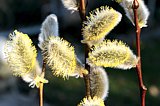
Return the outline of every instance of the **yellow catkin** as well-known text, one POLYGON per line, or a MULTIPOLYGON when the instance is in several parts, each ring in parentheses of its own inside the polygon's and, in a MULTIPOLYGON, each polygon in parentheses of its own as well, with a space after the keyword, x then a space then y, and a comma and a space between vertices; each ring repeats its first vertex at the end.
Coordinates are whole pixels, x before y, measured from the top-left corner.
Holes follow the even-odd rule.
POLYGON ((46 60, 47 63, 50 68, 52 69, 53 75, 58 76, 65 78, 67 78, 72 74, 75 72, 76 64, 76 56, 74 51, 74 47, 71 46, 70 43, 65 40, 64 40, 57 36, 58 37, 54 36, 50 36, 52 37, 48 37, 50 38, 44 42, 42 46, 43 46, 44 50, 42 50, 43 54, 44 60, 46 60))
MULTIPOLYGON (((138 18, 138 23, 140 27, 140 28, 145 27, 147 27, 147 22, 149 15, 150 14, 148 9, 143 0, 138 0, 139 4, 139 6, 137 10, 138 18)), ((116 2, 120 3, 120 5, 124 8, 126 15, 132 23, 134 26, 134 16, 133 7, 132 9, 133 1, 135 0, 116 0, 116 2)))
POLYGON ((109 87, 109 83, 107 73, 104 71, 106 70, 101 67, 92 67, 90 68, 91 72, 90 70, 91 74, 90 77, 91 91, 92 97, 96 96, 104 100, 105 100, 106 96, 107 98, 109 87))
POLYGON ((80 104, 76 105, 79 106, 105 106, 104 101, 102 99, 95 96, 96 97, 90 98, 92 97, 87 98, 83 98, 83 99, 80 104))
POLYGON ((98 8, 95 10, 91 12, 90 11, 90 15, 91 16, 87 17, 87 22, 86 20, 83 24, 83 28, 82 30, 83 38, 82 43, 86 43, 91 46, 102 41, 109 32, 121 21, 122 15, 118 12, 112 8, 110 8, 107 6, 103 6, 99 8, 98 8))
POLYGON ((94 46, 92 49, 92 50, 89 54, 89 58, 87 60, 88 64, 92 66, 98 66, 111 67, 115 67, 119 65, 124 63, 129 57, 131 51, 129 47, 127 46, 121 41, 113 40, 115 41, 106 40, 108 41, 103 41, 103 42, 99 44, 94 46))
POLYGON ((37 52, 35 46, 32 45, 32 41, 31 40, 28 36, 27 34, 24 34, 15 30, 12 35, 11 33, 9 36, 10 38, 9 42, 8 40, 5 47, 5 53, 8 64, 13 73, 13 75, 18 76, 22 76, 30 72, 35 68, 37 52))

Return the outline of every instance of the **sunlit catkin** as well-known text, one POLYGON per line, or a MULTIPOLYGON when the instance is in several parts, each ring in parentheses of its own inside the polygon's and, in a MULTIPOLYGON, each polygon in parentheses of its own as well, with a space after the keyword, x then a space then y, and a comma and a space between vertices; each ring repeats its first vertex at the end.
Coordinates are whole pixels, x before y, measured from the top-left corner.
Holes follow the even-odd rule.
POLYGON ((83 99, 80 104, 76 105, 79 106, 105 106, 103 99, 99 98, 95 96, 96 97, 90 98, 92 97, 86 98, 88 97, 84 98, 83 99))
POLYGON ((58 76, 65 78, 67 78, 72 74, 75 72, 76 64, 76 56, 74 51, 74 47, 71 46, 70 43, 65 40, 61 39, 60 37, 52 36, 50 37, 49 38, 49 39, 44 42, 43 46, 44 50, 42 50, 43 54, 44 60, 46 60, 47 63, 50 68, 52 69, 53 75, 58 76))
POLYGON ((41 29, 41 33, 40 33, 38 38, 39 42, 38 46, 42 49, 44 49, 42 47, 42 43, 50 37, 48 36, 58 36, 59 35, 58 24, 57 16, 54 14, 50 14, 50 15, 46 17, 46 18, 42 24, 41 29))
POLYGON ((111 67, 115 67, 119 65, 124 63, 127 59, 129 59, 130 52, 132 52, 128 46, 121 41, 113 40, 115 41, 106 40, 99 44, 94 46, 92 49, 92 50, 89 54, 89 58, 87 60, 88 64, 92 66, 98 66, 111 67))
MULTIPOLYGON (((143 0, 138 0, 139 6, 137 10, 138 18, 138 23, 140 27, 140 28, 148 26, 147 25, 147 21, 149 16, 149 12, 148 9, 143 0)), ((120 5, 124 8, 126 15, 130 20, 133 24, 134 26, 134 18, 133 5, 133 1, 135 0, 114 0, 117 1, 119 4, 120 2, 120 5)))
POLYGON ((32 45, 32 41, 31 40, 28 36, 27 34, 24 34, 15 30, 12 35, 11 33, 9 36, 10 40, 11 41, 7 41, 5 48, 5 53, 8 64, 13 73, 13 75, 18 76, 22 76, 30 72, 35 68, 37 52, 35 46, 32 45))
POLYGON ((102 41, 109 32, 120 22, 122 17, 121 13, 118 12, 112 8, 110 8, 106 6, 101 6, 103 7, 98 8, 95 10, 91 12, 90 11, 90 15, 91 16, 87 17, 87 21, 84 22, 83 25, 82 33, 83 37, 82 43, 86 43, 90 46, 91 46, 98 43, 102 41))
POLYGON ((109 83, 107 73, 104 71, 106 70, 101 67, 91 67, 90 72, 91 72, 90 77, 91 91, 92 97, 96 96, 103 99, 103 100, 107 97, 109 88, 109 83))

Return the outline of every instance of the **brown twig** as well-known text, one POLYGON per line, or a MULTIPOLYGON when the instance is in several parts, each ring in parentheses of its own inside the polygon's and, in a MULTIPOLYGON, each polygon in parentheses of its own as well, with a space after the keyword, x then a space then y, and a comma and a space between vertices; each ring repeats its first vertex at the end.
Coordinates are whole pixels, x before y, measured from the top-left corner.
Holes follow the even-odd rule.
POLYGON ((43 83, 40 83, 39 91, 40 95, 39 93, 40 101, 40 105, 38 106, 43 106, 43 83))
POLYGON ((141 54, 140 49, 141 51, 140 46, 140 37, 141 29, 138 24, 138 17, 137 10, 139 6, 139 4, 137 0, 134 0, 133 4, 134 18, 136 30, 136 44, 137 54, 139 58, 138 64, 137 64, 136 68, 139 82, 139 86, 141 98, 141 106, 145 106, 145 97, 147 89, 144 85, 143 82, 142 76, 141 63, 141 54))
MULTIPOLYGON (((86 62, 86 58, 88 58, 88 54, 90 49, 86 43, 85 45, 85 68, 88 70, 89 74, 87 75, 83 75, 85 83, 86 91, 86 95, 88 98, 91 94, 90 85, 90 75, 89 77, 90 73, 90 67, 86 62)), ((86 7, 85 3, 86 5, 85 0, 80 0, 80 6, 79 11, 81 18, 82 21, 85 21, 86 19, 86 7)))
MULTIPOLYGON (((40 84, 39 91, 40 102, 40 106, 43 106, 43 85, 45 85, 41 82, 40 84)), ((45 73, 46 65, 45 61, 43 61, 42 72, 41 77, 43 77, 44 79, 45 73)))

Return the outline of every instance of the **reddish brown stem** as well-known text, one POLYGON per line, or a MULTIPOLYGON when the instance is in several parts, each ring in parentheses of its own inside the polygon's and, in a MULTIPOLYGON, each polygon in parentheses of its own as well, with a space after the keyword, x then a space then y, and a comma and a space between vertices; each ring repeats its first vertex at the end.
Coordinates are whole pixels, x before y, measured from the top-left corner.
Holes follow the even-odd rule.
MULTIPOLYGON (((80 6, 79 11, 81 18, 82 21, 85 21, 86 19, 86 10, 85 5, 86 7, 85 3, 86 5, 85 0, 80 0, 80 6)), ((83 75, 85 83, 86 92, 86 96, 89 97, 91 95, 90 84, 90 75, 89 77, 90 74, 87 75, 83 75)), ((89 49, 88 45, 85 44, 85 67, 88 71, 90 73, 90 67, 86 62, 86 58, 88 58, 89 49)))
POLYGON ((133 4, 134 18, 136 30, 136 44, 137 54, 139 58, 138 64, 137 64, 136 68, 139 82, 139 86, 141 98, 141 106, 145 106, 145 99, 147 88, 144 86, 142 77, 141 62, 141 54, 140 49, 141 51, 140 46, 140 37, 141 29, 138 24, 138 15, 137 10, 139 6, 139 4, 137 0, 134 0, 133 4))
MULTIPOLYGON (((39 99, 40 102, 40 106, 43 106, 43 85, 45 84, 41 83, 40 82, 39 93, 40 101, 39 99)), ((45 73, 46 65, 45 61, 43 61, 42 72, 41 77, 45 78, 44 77, 45 73)))

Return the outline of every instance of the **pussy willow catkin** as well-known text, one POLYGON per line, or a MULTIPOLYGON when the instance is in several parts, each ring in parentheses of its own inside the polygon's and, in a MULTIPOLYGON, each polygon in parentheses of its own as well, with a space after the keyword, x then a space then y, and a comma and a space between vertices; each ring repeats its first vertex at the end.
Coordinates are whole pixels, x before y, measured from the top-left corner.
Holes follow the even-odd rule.
POLYGON ((96 9, 91 12, 90 11, 90 15, 91 16, 87 17, 87 22, 86 20, 83 24, 82 32, 83 38, 82 43, 86 43, 90 46, 94 45, 95 44, 100 43, 111 30, 120 22, 122 17, 121 13, 118 12, 112 8, 110 8, 107 6, 103 6, 101 7, 96 9))
POLYGON ((109 83, 107 73, 104 71, 106 70, 101 67, 91 67, 90 70, 91 70, 90 73, 91 71, 90 76, 90 81, 91 91, 92 97, 96 96, 103 99, 103 100, 107 97, 109 88, 109 83))
POLYGON ((76 56, 74 51, 74 47, 71 46, 70 43, 65 40, 64 40, 59 37, 54 36, 50 36, 48 40, 47 40, 43 43, 43 47, 44 49, 42 50, 43 54, 44 60, 46 60, 47 63, 50 68, 52 69, 53 75, 58 76, 65 78, 67 78, 75 72, 76 66, 76 56))
POLYGON ((9 36, 10 37, 10 41, 7 41, 5 48, 5 53, 8 64, 13 73, 13 75, 18 76, 22 76, 30 72, 35 68, 36 64, 36 60, 37 52, 35 46, 32 45, 32 41, 31 40, 28 36, 27 34, 24 34, 15 30, 12 35, 11 33, 9 36))

